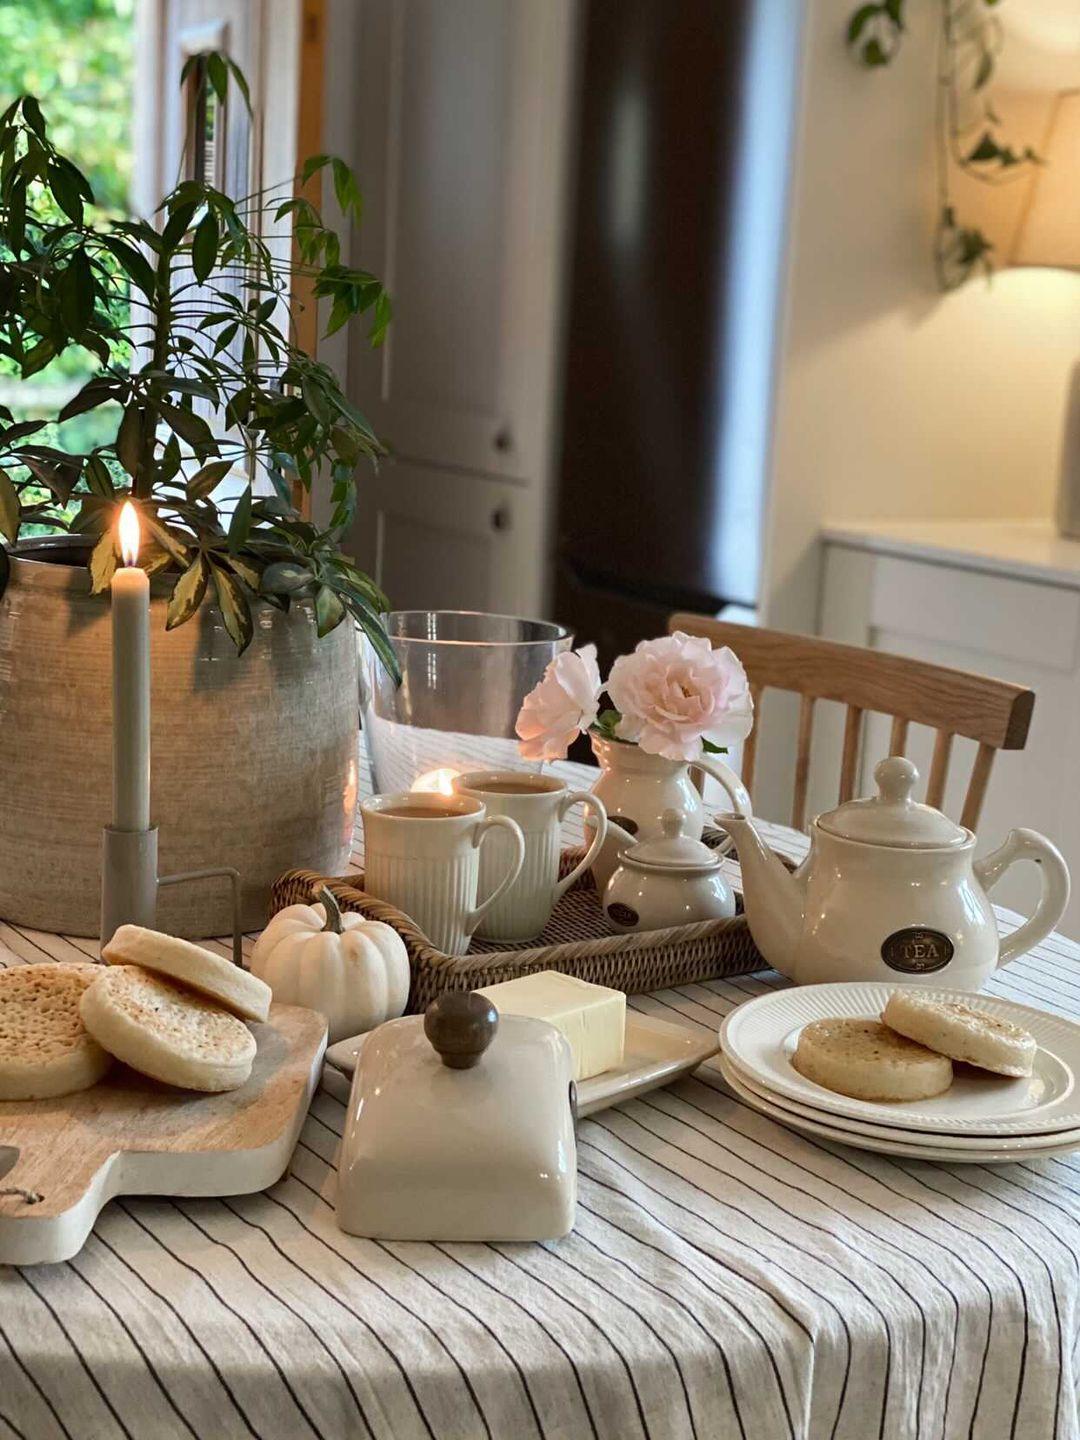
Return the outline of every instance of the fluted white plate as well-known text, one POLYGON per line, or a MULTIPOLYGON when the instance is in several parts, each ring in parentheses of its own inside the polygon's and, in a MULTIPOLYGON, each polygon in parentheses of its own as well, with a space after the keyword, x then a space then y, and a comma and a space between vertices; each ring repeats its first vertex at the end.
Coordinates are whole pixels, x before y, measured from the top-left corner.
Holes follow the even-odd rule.
POLYGON ((986 995, 927 987, 918 987, 933 999, 960 1002, 1026 1028, 1035 1038, 1038 1046, 1032 1077, 1016 1080, 962 1068, 948 1092, 929 1100, 880 1104, 840 1095, 803 1077, 790 1063, 803 1027, 816 1020, 843 1017, 877 1019, 895 986, 878 982, 853 982, 805 986, 769 992, 736 1008, 725 1020, 720 1032, 721 1048, 740 1072, 768 1093, 793 1100, 819 1111, 827 1122, 839 1116, 905 1130, 982 1136, 1031 1135, 1080 1128, 1080 1097, 1074 1078, 1080 1071, 1080 1025, 1042 1011, 986 995))
MULTIPOLYGON (((578 1116, 582 1118, 651 1090, 667 1085, 696 1068, 720 1049, 714 1033, 691 1028, 628 1010, 626 1017, 624 1056, 621 1066, 577 1083, 578 1116)), ((348 1100, 348 1090, 365 1034, 342 1040, 327 1048, 324 1082, 340 1098, 348 1100)))
POLYGON ((729 1075, 744 1089, 778 1109, 800 1118, 849 1134, 896 1140, 906 1144, 962 1150, 981 1151, 990 1146, 996 1150, 1021 1152, 1044 1147, 1050 1144, 1080 1146, 1080 1127, 1065 1130, 1034 1134, 996 1136, 956 1134, 950 1132, 918 1131, 853 1119, 808 1106, 766 1089, 747 1075, 728 1057, 723 1057, 724 1075, 729 1075))
POLYGON ((995 1164, 1042 1159, 1069 1154, 1080 1148, 1078 1139, 1061 1140, 1057 1134, 1048 1135, 1043 1143, 1020 1150, 1008 1148, 1007 1143, 989 1138, 978 1148, 961 1148, 955 1143, 956 1137, 945 1135, 933 1136, 933 1144, 881 1136, 868 1131, 842 1130, 835 1125, 817 1121, 783 1108, 750 1088, 743 1082, 727 1058, 722 1056, 720 1062, 721 1075, 732 1092, 751 1108, 792 1130, 805 1135, 876 1153, 916 1160, 953 1164, 995 1164))

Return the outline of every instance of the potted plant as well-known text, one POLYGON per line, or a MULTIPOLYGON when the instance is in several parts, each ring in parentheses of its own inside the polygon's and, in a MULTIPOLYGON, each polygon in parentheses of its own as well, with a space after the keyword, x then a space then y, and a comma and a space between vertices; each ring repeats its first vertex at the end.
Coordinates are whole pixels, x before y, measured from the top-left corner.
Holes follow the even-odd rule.
MULTIPOLYGON (((55 416, 58 425, 101 407, 114 407, 118 424, 110 442, 74 452, 40 422, 0 411, 0 915, 15 922, 78 934, 97 933, 101 828, 109 816, 111 765, 108 585, 117 561, 116 515, 126 498, 138 509, 144 542, 139 561, 153 579, 153 800, 165 871, 234 864, 244 877, 244 927, 261 924, 268 885, 279 871, 297 863, 332 873, 348 858, 356 796, 357 625, 393 672, 396 663, 379 621, 386 599, 339 547, 355 509, 358 465, 381 454, 380 443, 331 370, 296 345, 289 324, 289 295, 300 277, 329 308, 328 334, 363 314, 378 345, 391 318, 388 296, 375 276, 341 263, 339 238, 291 177, 280 187, 237 199, 200 180, 184 179, 163 199, 156 222, 102 215, 84 174, 53 145, 38 101, 23 95, 0 115, 0 356, 26 380, 75 346, 95 357, 95 373, 55 416), (304 516, 299 500, 318 474, 329 475, 333 509, 325 531, 304 516), (264 238, 267 223, 293 225, 293 259, 264 238)), ((163 895, 163 921, 186 934, 220 933, 229 927, 226 896, 194 890, 163 895)), ((302 167, 300 184, 326 171, 347 220, 360 216, 356 178, 339 158, 315 156, 302 167)), ((197 56, 197 83, 248 95, 243 76, 224 56, 197 56)))

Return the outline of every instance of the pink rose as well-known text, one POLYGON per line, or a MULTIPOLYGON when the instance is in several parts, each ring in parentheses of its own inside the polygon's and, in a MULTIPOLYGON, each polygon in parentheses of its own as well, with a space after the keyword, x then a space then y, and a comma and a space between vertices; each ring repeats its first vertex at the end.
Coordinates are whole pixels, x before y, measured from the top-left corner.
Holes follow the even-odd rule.
POLYGON ((753 708, 746 674, 737 656, 727 647, 714 650, 706 639, 679 632, 669 636, 641 642, 631 655, 620 657, 614 662, 606 690, 622 717, 614 731, 620 739, 637 743, 643 751, 676 760, 694 761, 702 754, 704 739, 723 747, 746 738, 753 724, 753 708))
POLYGON ((531 760, 551 760, 564 758, 578 734, 588 729, 597 717, 601 687, 596 647, 589 644, 576 651, 567 651, 560 654, 548 665, 543 678, 525 699, 516 721, 516 732, 521 742, 519 749, 523 758, 531 760))

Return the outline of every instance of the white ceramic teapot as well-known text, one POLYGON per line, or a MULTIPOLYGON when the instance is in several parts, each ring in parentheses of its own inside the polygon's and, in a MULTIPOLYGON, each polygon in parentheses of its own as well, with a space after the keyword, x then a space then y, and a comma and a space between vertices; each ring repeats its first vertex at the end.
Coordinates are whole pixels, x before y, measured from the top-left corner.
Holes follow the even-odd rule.
POLYGON ((1071 880, 1063 857, 1052 843, 1031 829, 1012 829, 1001 847, 979 861, 972 859, 977 837, 933 808, 911 799, 919 774, 909 760, 893 756, 875 766, 876 796, 849 802, 817 818, 811 826, 811 848, 801 867, 791 874, 765 844, 749 819, 735 813, 718 816, 716 821, 734 837, 742 872, 744 903, 751 934, 766 961, 797 983, 870 980, 902 983, 933 975, 935 984, 976 991, 995 969, 1029 950, 1054 928, 1068 903, 1071 880), (1020 858, 1039 864, 1043 891, 1033 915, 1009 935, 1001 937, 987 891, 1020 858))

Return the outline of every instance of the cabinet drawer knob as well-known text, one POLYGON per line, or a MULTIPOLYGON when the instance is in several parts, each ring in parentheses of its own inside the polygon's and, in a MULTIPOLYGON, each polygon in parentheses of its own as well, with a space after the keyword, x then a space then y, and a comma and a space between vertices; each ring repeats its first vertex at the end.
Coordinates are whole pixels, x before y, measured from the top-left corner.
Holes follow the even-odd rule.
POLYGON ((509 530, 511 522, 511 515, 509 505, 501 504, 492 511, 490 524, 493 530, 500 532, 509 530))
POLYGON ((496 432, 493 442, 495 450, 500 453, 505 453, 510 451, 513 446, 513 440, 510 428, 504 425, 496 432))

